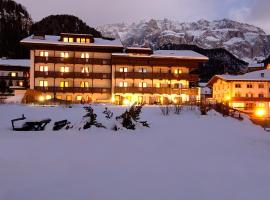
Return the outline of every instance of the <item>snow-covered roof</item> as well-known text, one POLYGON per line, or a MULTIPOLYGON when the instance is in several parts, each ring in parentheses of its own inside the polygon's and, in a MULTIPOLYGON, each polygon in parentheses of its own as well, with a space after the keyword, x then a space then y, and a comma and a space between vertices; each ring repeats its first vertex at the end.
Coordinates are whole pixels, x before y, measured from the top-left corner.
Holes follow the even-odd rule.
POLYGON ((189 50, 157 50, 156 52, 155 50, 153 56, 160 56, 165 57, 163 56, 170 57, 175 57, 180 58, 178 57, 191 59, 193 58, 196 59, 201 59, 208 60, 208 57, 205 56, 196 52, 189 50))
POLYGON ((263 69, 264 65, 263 63, 252 62, 251 64, 250 62, 248 67, 250 68, 254 67, 258 68, 256 67, 262 67, 263 69))
POLYGON ((270 81, 270 70, 268 69, 264 69, 266 70, 261 70, 247 73, 242 75, 215 75, 208 83, 208 85, 212 85, 216 80, 221 79, 228 81, 270 81))
MULTIPOLYGON (((134 57, 138 57, 163 58, 167 57, 168 58, 188 59, 197 59, 208 60, 208 57, 202 55, 193 51, 187 50, 156 50, 158 51, 154 51, 154 53, 150 55, 134 55, 134 57)), ((111 55, 118 56, 122 56, 133 57, 133 55, 130 55, 126 53, 114 53, 111 55)))
POLYGON ((0 66, 17 66, 26 67, 30 67, 30 60, 28 59, 0 59, 0 66))
POLYGON ((50 44, 61 45, 65 45, 84 46, 108 46, 119 47, 123 47, 122 42, 118 39, 111 40, 100 38, 94 38, 94 42, 92 43, 79 43, 75 42, 71 43, 60 41, 60 36, 49 35, 45 35, 45 39, 32 38, 34 37, 32 36, 30 36, 22 40, 21 43, 25 43, 40 44, 50 44))

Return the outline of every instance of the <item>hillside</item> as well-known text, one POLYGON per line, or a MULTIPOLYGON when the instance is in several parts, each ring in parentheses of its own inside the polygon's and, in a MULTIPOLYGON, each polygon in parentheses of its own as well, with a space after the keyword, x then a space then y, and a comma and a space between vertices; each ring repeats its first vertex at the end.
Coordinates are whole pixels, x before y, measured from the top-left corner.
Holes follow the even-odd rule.
POLYGON ((84 22, 82 20, 75 16, 69 15, 51 15, 47 17, 46 17, 40 21, 33 24, 31 28, 31 33, 43 33, 49 35, 58 35, 61 33, 70 33, 87 34, 91 34, 95 37, 102 37, 101 33, 96 30, 95 29, 90 27, 84 22))
POLYGON ((15 2, 11 0, 0 0, 0 57, 20 58, 29 56, 27 50, 19 45, 19 41, 25 37, 28 36, 30 27, 32 24, 32 20, 29 13, 27 11, 22 5, 15 2))
POLYGON ((120 38, 126 46, 149 46, 156 49, 166 44, 172 43, 173 44, 190 44, 199 46, 199 47, 208 49, 215 48, 224 48, 239 58, 249 62, 256 59, 261 59, 267 55, 270 51, 270 39, 262 29, 251 25, 238 22, 226 19, 212 21, 200 20, 196 22, 188 23, 184 23, 167 19, 159 20, 153 19, 149 21, 142 21, 137 23, 127 24, 123 23, 98 26, 97 28, 103 35, 120 38))

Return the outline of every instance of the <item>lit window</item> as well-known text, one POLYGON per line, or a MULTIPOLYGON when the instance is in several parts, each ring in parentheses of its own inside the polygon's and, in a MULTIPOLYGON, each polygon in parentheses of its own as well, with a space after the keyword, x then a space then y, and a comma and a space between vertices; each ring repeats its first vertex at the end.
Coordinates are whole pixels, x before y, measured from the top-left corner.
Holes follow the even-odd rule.
POLYGON ((57 94, 56 99, 61 100, 62 100, 62 96, 60 95, 58 95, 57 94))
POLYGON ((19 86, 23 87, 21 86, 23 86, 23 81, 19 81, 19 86))
POLYGON ((81 56, 81 58, 85 58, 88 59, 89 57, 89 53, 82 53, 81 56))
POLYGON ((159 88, 161 87, 161 83, 156 83, 156 87, 159 88))
POLYGON ((81 101, 82 100, 82 96, 77 96, 76 99, 77 101, 81 101))
POLYGON ((81 70, 82 73, 89 73, 89 71, 88 67, 82 67, 81 70))
POLYGON ((39 86, 42 87, 48 87, 48 81, 41 80, 40 82, 39 80, 39 86))
POLYGON ((69 85, 68 81, 61 81, 60 84, 61 89, 62 88, 67 87, 69 87, 69 85))
POLYGON ((61 57, 64 58, 68 58, 69 57, 69 53, 67 52, 61 52, 61 57))
POLYGON ((67 39, 69 40, 69 43, 73 43, 74 41, 74 39, 72 38, 67 39))
POLYGON ((138 72, 142 73, 146 73, 148 71, 144 68, 142 68, 138 70, 140 71, 138 72))
POLYGON ((40 71, 43 72, 48 72, 48 66, 40 66, 40 71))
POLYGON ((81 43, 85 43, 85 38, 81 38, 81 43))
POLYGON ((64 73, 68 73, 69 71, 69 67, 64 67, 64 66, 60 68, 60 72, 64 73))
POLYGON ((90 38, 86 39, 86 43, 90 43, 90 39, 88 39, 90 38))
POLYGON ((140 82, 139 85, 139 87, 144 88, 148 87, 147 86, 147 83, 145 82, 140 82))
POLYGON ((63 42, 68 42, 68 38, 66 37, 64 37, 63 40, 63 42))
POLYGON ((176 74, 181 74, 182 72, 183 71, 179 69, 175 69, 174 72, 176 74))
POLYGON ((43 57, 48 57, 49 55, 50 54, 46 51, 40 51, 40 56, 43 57))
POLYGON ((66 98, 67 101, 72 101, 72 96, 71 95, 67 95, 66 98))
POLYGON ((262 108, 266 107, 265 106, 265 104, 263 103, 259 103, 258 102, 257 107, 262 108))
POLYGON ((78 39, 77 37, 76 42, 79 43, 81 42, 79 37, 78 39))
POLYGON ((83 88, 88 88, 89 87, 89 83, 84 81, 82 82, 81 82, 80 86, 83 88))
POLYGON ((120 72, 128 72, 128 68, 120 68, 120 72))
POLYGON ((12 72, 11 75, 13 77, 17 77, 17 73, 16 72, 12 72))
POLYGON ((119 87, 127 87, 128 85, 128 83, 126 82, 120 82, 119 85, 119 87))
POLYGON ((52 99, 52 96, 50 95, 46 95, 46 100, 48 100, 52 99))

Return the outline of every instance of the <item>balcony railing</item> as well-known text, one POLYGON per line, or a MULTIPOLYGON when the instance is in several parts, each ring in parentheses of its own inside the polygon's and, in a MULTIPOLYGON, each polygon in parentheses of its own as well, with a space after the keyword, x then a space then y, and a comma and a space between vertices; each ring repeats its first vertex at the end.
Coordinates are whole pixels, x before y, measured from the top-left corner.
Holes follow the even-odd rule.
POLYGON ((158 73, 154 72, 154 73, 149 72, 145 73, 137 72, 115 72, 115 78, 130 79, 159 79, 176 80, 185 80, 194 81, 198 81, 198 75, 184 73, 182 74, 164 73, 158 73))
POLYGON ((0 79, 11 80, 28 80, 29 78, 30 77, 20 76, 14 76, 16 77, 12 76, 8 75, 9 76, 0 76, 0 79))
POLYGON ((234 97, 229 101, 242 102, 248 101, 255 102, 270 102, 270 97, 234 97))
POLYGON ((93 87, 84 87, 86 88, 80 87, 55 87, 51 86, 47 87, 42 87, 36 86, 35 89, 36 90, 43 92, 56 92, 73 93, 111 93, 111 88, 107 88, 93 87))
POLYGON ((115 93, 138 93, 155 94, 184 94, 192 96, 194 96, 198 95, 198 89, 196 88, 173 88, 163 87, 165 88, 147 87, 144 88, 140 87, 115 87, 115 93))
POLYGON ((70 57, 66 58, 58 57, 47 57, 35 56, 35 63, 58 63, 75 64, 88 64, 105 65, 111 65, 111 60, 109 59, 91 58, 78 58, 70 57))
POLYGON ((48 77, 55 78, 72 78, 89 79, 111 79, 111 73, 90 73, 72 72, 55 72, 51 71, 45 72, 35 71, 35 77, 45 77, 50 78, 48 77))

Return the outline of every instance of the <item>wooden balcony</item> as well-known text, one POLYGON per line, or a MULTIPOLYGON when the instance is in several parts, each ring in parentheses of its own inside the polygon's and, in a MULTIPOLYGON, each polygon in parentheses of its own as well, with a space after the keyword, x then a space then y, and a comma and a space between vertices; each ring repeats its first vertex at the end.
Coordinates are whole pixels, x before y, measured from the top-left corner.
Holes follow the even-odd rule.
POLYGON ((255 97, 234 97, 230 99, 232 100, 230 101, 235 102, 249 102, 247 101, 252 102, 270 102, 270 98, 268 97, 261 97, 263 98, 255 97))
POLYGON ((51 71, 45 72, 35 71, 35 77, 53 78, 72 78, 89 79, 111 79, 111 73, 90 73, 72 72, 55 72, 51 71))
POLYGON ((130 79, 156 79, 163 80, 161 79, 172 80, 187 80, 197 82, 199 78, 198 79, 198 75, 190 74, 182 74, 164 73, 153 73, 149 72, 145 73, 137 72, 115 72, 115 78, 130 79))
POLYGON ((111 88, 106 88, 90 87, 86 88, 78 87, 52 87, 54 86, 46 87, 42 87, 36 86, 35 89, 36 90, 43 92, 51 92, 68 93, 111 93, 111 88))
POLYGON ((35 63, 57 63, 74 64, 88 64, 105 65, 111 65, 111 60, 109 59, 90 58, 78 58, 70 57, 66 58, 58 57, 47 57, 35 56, 35 63))
POLYGON ((191 96, 195 96, 199 94, 199 92, 197 88, 164 88, 148 87, 144 88, 140 87, 115 87, 115 93, 134 93, 151 94, 176 94, 180 95, 181 94, 185 94, 191 96))
POLYGON ((0 76, 0 80, 28 80, 29 78, 30 77, 18 76, 14 76, 16 77, 10 76, 0 76))

